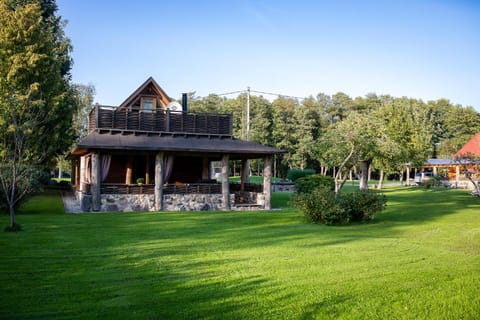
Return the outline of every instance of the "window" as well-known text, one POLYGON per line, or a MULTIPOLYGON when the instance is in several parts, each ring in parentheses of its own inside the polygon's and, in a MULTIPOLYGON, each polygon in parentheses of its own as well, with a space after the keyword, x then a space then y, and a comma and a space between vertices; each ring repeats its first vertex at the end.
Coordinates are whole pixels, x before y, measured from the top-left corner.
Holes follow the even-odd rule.
POLYGON ((144 112, 152 112, 156 107, 155 99, 153 98, 142 97, 141 102, 141 110, 144 112))

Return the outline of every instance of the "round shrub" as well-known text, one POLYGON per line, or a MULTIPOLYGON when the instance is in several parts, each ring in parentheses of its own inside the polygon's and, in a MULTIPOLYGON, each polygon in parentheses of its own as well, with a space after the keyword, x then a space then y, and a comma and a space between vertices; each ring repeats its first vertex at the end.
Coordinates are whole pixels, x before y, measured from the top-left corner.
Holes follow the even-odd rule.
POLYGON ((383 210, 386 205, 386 196, 382 193, 369 190, 364 191, 360 190, 355 190, 354 192, 350 193, 341 194, 338 199, 340 206, 344 209, 347 216, 349 217, 350 221, 368 221, 373 219, 375 214, 383 210))
POLYGON ((299 179, 310 175, 314 175, 315 174, 315 170, 313 169, 303 169, 305 170, 297 169, 290 169, 287 174, 287 179, 293 182, 295 182, 299 179))
POLYGON ((311 175, 306 177, 300 178, 295 182, 295 192, 299 193, 310 193, 319 187, 323 186, 328 188, 333 191, 335 186, 334 178, 317 174, 315 175, 311 175))
POLYGON ((308 219, 316 223, 323 223, 328 225, 333 224, 343 224, 348 223, 349 219, 345 211, 336 199, 335 194, 330 187, 324 186, 319 186, 311 192, 305 193, 297 193, 294 198, 294 206, 302 210, 308 219))

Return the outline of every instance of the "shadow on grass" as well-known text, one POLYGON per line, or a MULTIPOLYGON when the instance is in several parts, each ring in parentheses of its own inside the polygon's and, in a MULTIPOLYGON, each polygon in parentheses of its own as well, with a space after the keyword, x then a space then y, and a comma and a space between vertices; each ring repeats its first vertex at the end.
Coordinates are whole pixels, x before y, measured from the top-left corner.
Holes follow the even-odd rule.
POLYGON ((408 223, 421 223, 440 218, 443 216, 458 213, 460 210, 471 207, 480 207, 480 202, 478 198, 474 198, 465 190, 441 189, 427 189, 415 187, 388 189, 384 192, 387 197, 387 209, 376 218, 373 222, 388 222, 405 224, 408 223))
MULTIPOLYGON (((282 284, 269 274, 276 270, 264 270, 258 263, 268 264, 269 258, 264 256, 270 252, 287 256, 290 252, 310 247, 320 248, 314 253, 321 254, 323 248, 359 241, 392 237, 401 232, 404 225, 420 224, 457 213, 459 208, 479 208, 479 199, 472 199, 466 191, 450 190, 425 190, 414 188, 387 189, 388 207, 373 223, 331 227, 306 223, 300 213, 292 209, 268 212, 216 212, 140 213, 119 214, 105 213, 80 215, 26 214, 22 219, 30 229, 20 236, 4 234, 0 241, 4 252, 13 252, 3 255, 0 280, 4 287, 0 304, 0 318, 11 310, 18 310, 16 318, 143 318, 196 319, 274 318, 280 314, 279 300, 292 301, 287 293, 283 293, 282 284), (277 310, 269 316, 269 302, 275 301, 277 310)), ((313 317, 321 309, 343 303, 349 296, 335 295, 330 300, 326 299, 306 309, 305 318, 313 317)), ((275 256, 280 265, 283 260, 275 256)), ((334 307, 330 312, 335 315, 334 307)))

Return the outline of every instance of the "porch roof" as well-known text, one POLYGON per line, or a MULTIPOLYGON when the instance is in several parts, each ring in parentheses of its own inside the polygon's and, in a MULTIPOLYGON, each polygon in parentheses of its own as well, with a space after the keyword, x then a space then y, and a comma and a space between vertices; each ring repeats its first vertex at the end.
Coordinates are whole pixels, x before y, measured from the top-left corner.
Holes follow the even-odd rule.
POLYGON ((271 147, 252 142, 212 135, 161 134, 140 134, 137 132, 111 131, 103 132, 99 130, 94 130, 78 143, 78 144, 72 152, 72 156, 77 156, 82 155, 94 150, 156 151, 217 154, 229 154, 234 158, 240 159, 245 158, 259 157, 276 154, 285 153, 285 151, 271 147))

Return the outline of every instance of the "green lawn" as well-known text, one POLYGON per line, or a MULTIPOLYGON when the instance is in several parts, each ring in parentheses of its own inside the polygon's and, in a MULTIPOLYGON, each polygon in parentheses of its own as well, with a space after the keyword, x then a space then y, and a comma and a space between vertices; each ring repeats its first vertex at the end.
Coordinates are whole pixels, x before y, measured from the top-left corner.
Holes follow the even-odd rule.
MULTIPOLYGON (((388 207, 373 223, 347 226, 329 227, 307 223, 299 213, 290 208, 269 212, 110 213, 69 215, 61 213, 61 204, 55 190, 27 204, 16 218, 26 231, 15 233, 0 232, 0 319, 250 319, 480 319, 480 199, 472 199, 466 191, 403 189, 387 189, 388 207), (42 203, 48 204, 36 211, 42 203)), ((289 196, 275 194, 274 204, 286 206, 289 196)), ((1 215, 1 226, 8 224, 8 216, 1 215)))

